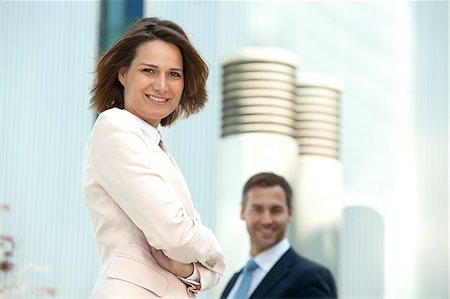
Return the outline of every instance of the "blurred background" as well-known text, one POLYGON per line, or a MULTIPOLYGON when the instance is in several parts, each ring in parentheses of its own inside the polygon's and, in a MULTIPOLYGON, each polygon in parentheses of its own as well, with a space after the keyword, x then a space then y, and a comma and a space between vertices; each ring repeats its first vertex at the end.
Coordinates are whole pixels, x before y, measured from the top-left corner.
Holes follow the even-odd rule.
MULTIPOLYGON (((337 266, 334 272, 338 281, 340 298, 449 298, 449 281, 448 104, 448 3, 444 1, 347 2, 295 1, 118 1, 1 1, 0 61, 3 70, 0 75, 1 126, 0 207, 1 290, 19 298, 53 297, 64 298, 81 298, 89 295, 99 270, 95 244, 82 190, 82 169, 84 148, 96 115, 89 107, 90 93, 97 58, 130 24, 142 16, 155 16, 172 20, 181 25, 210 66, 208 83, 209 103, 202 112, 163 131, 165 142, 185 175, 192 197, 204 223, 216 232, 221 242, 227 239, 219 228, 229 223, 240 223, 239 214, 221 213, 221 189, 226 179, 219 162, 224 149, 221 129, 223 58, 244 47, 279 47, 298 55, 297 77, 309 72, 329 74, 343 82, 340 104, 340 132, 339 177, 340 181, 337 266)), ((217 298, 229 276, 242 266, 241 256, 231 260, 220 286, 199 296, 205 298, 217 298)), ((241 165, 239 153, 228 157, 230 165, 241 165)), ((244 239, 239 246, 246 257, 249 248, 244 239)), ((291 230, 289 237, 294 244, 297 231, 291 230)), ((236 184, 233 191, 239 195, 243 185, 236 184)), ((234 198, 237 206, 241 198, 234 198)), ((236 167, 236 176, 242 170, 236 167)))

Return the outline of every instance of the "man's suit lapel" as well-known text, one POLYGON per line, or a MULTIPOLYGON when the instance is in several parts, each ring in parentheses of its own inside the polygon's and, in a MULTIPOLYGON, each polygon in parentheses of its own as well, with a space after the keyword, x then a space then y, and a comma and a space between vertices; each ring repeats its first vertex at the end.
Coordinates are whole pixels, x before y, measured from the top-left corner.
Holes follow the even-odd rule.
POLYGON ((221 299, 225 299, 228 295, 236 282, 239 276, 242 271, 242 270, 234 274, 230 281, 228 283, 221 296, 221 299))
POLYGON ((293 266, 293 261, 295 260, 296 254, 291 247, 280 259, 273 267, 268 273, 255 290, 251 295, 250 298, 263 298, 268 296, 266 295, 272 291, 276 286, 285 276, 289 274, 293 266))

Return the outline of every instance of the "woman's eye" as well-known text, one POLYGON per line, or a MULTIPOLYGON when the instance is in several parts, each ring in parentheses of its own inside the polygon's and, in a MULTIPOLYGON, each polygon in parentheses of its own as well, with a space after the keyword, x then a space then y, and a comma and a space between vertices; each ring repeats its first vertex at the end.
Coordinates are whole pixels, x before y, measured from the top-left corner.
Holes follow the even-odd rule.
POLYGON ((177 72, 171 72, 168 74, 172 77, 180 77, 181 75, 177 72))
POLYGON ((154 73, 154 70, 150 68, 145 68, 144 70, 143 68, 143 72, 148 73, 154 73))

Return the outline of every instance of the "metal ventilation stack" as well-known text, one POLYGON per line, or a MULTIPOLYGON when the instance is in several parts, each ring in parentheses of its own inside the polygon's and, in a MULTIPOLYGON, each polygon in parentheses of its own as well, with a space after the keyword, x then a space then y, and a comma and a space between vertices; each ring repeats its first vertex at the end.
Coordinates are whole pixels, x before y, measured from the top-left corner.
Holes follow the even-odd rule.
POLYGON ((297 170, 296 183, 294 189, 296 201, 294 205, 294 238, 295 247, 306 256, 329 267, 337 279, 338 275, 339 235, 341 216, 341 200, 342 180, 340 156, 340 98, 343 84, 339 79, 329 75, 314 73, 302 73, 297 86, 296 109, 296 125, 297 129, 296 138, 298 145, 297 170))
POLYGON ((296 64, 292 53, 287 52, 291 55, 286 55, 287 50, 270 48, 246 48, 237 53, 226 58, 223 64, 223 95, 222 118, 222 137, 244 133, 258 132, 282 134, 289 136, 295 136, 295 118, 296 64))
POLYGON ((340 139, 340 98, 343 84, 327 75, 312 73, 301 75, 297 88, 296 107, 296 123, 297 129, 296 136, 299 146, 299 154, 303 156, 309 155, 330 157, 339 161, 340 139))
POLYGON ((217 213, 216 232, 227 257, 227 267, 225 275, 220 281, 224 282, 245 263, 249 250, 249 242, 244 222, 240 218, 240 207, 242 187, 248 178, 258 172, 265 171, 270 171, 278 173, 284 176, 293 184, 295 180, 295 167, 297 151, 295 111, 296 85, 296 72, 298 57, 293 53, 287 50, 278 48, 244 48, 225 57, 222 62, 223 70, 223 86, 222 124, 221 139, 219 144, 218 163, 217 213))

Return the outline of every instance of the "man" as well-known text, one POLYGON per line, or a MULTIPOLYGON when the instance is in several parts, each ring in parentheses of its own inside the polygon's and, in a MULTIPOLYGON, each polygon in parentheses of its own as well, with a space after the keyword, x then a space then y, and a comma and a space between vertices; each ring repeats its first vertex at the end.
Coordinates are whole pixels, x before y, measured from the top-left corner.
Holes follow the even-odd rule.
POLYGON ((292 220, 292 189, 284 178, 273 173, 260 173, 251 177, 244 186, 241 207, 241 217, 246 223, 251 243, 250 259, 246 267, 232 277, 221 296, 222 299, 273 298, 337 298, 336 286, 332 275, 328 269, 297 254, 291 247, 289 242, 285 237, 287 224, 292 220))

